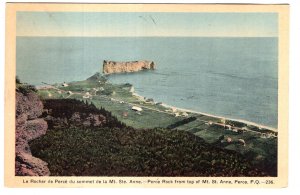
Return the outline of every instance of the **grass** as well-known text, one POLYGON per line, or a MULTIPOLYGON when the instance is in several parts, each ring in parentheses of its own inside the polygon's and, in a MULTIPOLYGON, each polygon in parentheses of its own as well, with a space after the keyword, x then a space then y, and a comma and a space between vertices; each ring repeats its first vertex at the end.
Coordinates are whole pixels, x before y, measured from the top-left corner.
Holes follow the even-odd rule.
POLYGON ((96 81, 92 80, 86 80, 82 81, 69 83, 67 87, 58 86, 58 90, 56 89, 45 89, 37 91, 42 99, 67 98, 73 98, 78 100, 92 102, 98 108, 102 107, 109 111, 121 121, 125 123, 129 126, 136 128, 154 128, 158 127, 163 128, 178 121, 182 120, 182 118, 176 118, 170 114, 155 111, 150 109, 157 109, 155 110, 165 111, 165 108, 159 105, 141 104, 141 101, 131 94, 128 84, 118 85, 114 85, 110 83, 100 83, 96 81), (87 91, 91 94, 95 94, 94 88, 103 88, 103 91, 99 91, 98 94, 93 96, 92 99, 84 99, 83 96, 87 91), (136 104, 142 106, 144 111, 139 114, 131 109, 133 104, 136 104), (72 91, 73 93, 70 97, 67 93, 67 91, 72 91), (125 112, 129 114, 127 117, 122 116, 125 112), (61 92, 59 95, 58 91, 60 90, 61 92), (127 102, 125 103, 119 103, 121 102, 127 102))

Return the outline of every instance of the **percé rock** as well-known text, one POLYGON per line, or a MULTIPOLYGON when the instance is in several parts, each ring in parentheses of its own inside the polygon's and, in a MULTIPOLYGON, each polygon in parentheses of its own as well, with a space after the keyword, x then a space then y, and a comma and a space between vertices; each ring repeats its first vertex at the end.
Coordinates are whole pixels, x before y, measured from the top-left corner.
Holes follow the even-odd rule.
POLYGON ((106 74, 120 73, 131 72, 135 72, 148 69, 155 69, 155 65, 153 61, 134 61, 124 62, 108 61, 104 60, 103 63, 103 73, 106 74))
POLYGON ((19 92, 16 92, 16 135, 15 158, 15 176, 47 176, 51 174, 47 166, 48 164, 40 159, 33 156, 32 155, 28 142, 41 136, 45 134, 47 130, 48 126, 45 120, 37 117, 42 116, 43 109, 43 105, 41 101, 35 93, 31 92, 25 95, 19 92))

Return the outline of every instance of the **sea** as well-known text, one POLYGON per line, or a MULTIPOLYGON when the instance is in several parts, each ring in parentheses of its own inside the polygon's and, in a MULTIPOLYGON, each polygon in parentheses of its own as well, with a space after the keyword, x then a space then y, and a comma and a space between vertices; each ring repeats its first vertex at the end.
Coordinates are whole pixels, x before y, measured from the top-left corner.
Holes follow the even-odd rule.
POLYGON ((157 69, 132 73, 116 74, 108 76, 109 81, 113 83, 132 83, 137 93, 148 98, 153 98, 155 101, 178 107, 219 116, 248 121, 267 126, 277 128, 278 118, 278 39, 273 37, 230 38, 214 37, 17 37, 16 60, 17 74, 21 81, 35 85, 40 85, 44 82, 49 83, 57 83, 84 80, 97 72, 102 72, 103 60, 123 61, 150 60, 155 62, 157 69))

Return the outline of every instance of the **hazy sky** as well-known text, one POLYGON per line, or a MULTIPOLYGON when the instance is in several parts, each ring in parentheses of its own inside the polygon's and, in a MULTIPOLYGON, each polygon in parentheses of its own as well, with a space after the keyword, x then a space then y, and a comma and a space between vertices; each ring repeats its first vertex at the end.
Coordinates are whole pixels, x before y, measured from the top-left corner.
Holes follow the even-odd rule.
POLYGON ((17 12, 17 36, 209 36, 213 37, 217 36, 222 37, 278 37, 277 13, 173 13, 143 12, 139 13, 135 12, 93 12, 17 12))

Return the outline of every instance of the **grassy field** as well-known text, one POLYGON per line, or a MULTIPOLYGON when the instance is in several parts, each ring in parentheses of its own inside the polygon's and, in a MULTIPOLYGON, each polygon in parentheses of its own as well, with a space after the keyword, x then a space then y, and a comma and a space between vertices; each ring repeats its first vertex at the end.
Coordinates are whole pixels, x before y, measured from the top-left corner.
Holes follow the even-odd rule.
POLYGON ((137 97, 132 94, 128 85, 114 85, 109 83, 99 82, 99 80, 86 80, 82 81, 69 83, 66 87, 60 85, 56 85, 55 88, 44 89, 40 89, 38 92, 42 99, 52 99, 56 98, 60 99, 63 98, 75 99, 89 102, 93 102, 96 107, 100 108, 102 107, 109 111, 121 121, 125 123, 129 126, 136 128, 164 128, 171 124, 183 119, 183 117, 174 117, 172 113, 165 113, 166 108, 162 106, 149 103, 142 101, 137 97), (141 112, 136 112, 131 109, 134 105, 142 108, 144 110, 141 112), (92 95, 88 98, 82 97, 87 93, 92 95))

